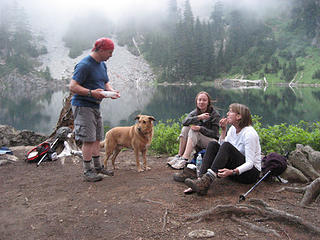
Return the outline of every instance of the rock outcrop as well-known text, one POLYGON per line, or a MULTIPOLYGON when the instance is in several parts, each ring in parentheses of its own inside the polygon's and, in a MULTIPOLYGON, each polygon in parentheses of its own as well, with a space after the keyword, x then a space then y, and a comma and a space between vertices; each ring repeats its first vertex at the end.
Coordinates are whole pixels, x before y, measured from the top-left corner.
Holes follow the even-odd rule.
POLYGON ((0 125, 0 147, 7 146, 5 147, 19 146, 23 145, 24 146, 32 146, 37 145, 47 139, 47 136, 33 132, 34 131, 25 130, 19 131, 21 130, 17 130, 10 126, 6 125, 0 125))

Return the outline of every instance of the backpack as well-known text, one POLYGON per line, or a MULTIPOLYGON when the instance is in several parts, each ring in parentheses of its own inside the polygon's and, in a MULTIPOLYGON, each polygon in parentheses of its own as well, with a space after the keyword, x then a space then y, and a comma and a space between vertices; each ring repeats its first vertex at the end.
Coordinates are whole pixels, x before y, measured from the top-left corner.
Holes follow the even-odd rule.
POLYGON ((270 174, 274 176, 278 176, 282 174, 286 169, 287 167, 287 158, 277 153, 273 152, 265 156, 262 160, 262 173, 265 174, 270 170, 271 172, 270 174))
POLYGON ((49 154, 51 151, 51 147, 50 143, 46 142, 43 142, 29 151, 26 155, 25 162, 30 163, 39 162, 45 155, 45 159, 43 160, 50 160, 50 154, 49 154))
POLYGON ((196 160, 199 153, 201 154, 202 158, 203 158, 206 151, 206 149, 202 149, 198 151, 194 154, 192 161, 191 159, 190 163, 196 165, 196 160))

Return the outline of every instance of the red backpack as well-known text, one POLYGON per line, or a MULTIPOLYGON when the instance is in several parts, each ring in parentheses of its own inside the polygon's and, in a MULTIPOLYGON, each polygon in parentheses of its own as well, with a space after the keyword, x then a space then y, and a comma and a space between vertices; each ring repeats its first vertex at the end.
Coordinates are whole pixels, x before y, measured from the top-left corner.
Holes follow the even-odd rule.
POLYGON ((50 151, 51 148, 50 143, 46 142, 43 142, 29 151, 26 155, 25 161, 28 163, 30 163, 39 162, 42 158, 46 154, 50 151))

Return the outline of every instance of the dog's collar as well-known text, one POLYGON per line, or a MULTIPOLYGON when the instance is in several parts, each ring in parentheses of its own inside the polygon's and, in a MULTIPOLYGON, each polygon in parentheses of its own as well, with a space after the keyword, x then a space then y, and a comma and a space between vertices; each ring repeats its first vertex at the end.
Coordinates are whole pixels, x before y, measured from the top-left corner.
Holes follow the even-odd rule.
POLYGON ((152 131, 144 133, 138 128, 137 129, 138 133, 143 136, 150 134, 152 131))

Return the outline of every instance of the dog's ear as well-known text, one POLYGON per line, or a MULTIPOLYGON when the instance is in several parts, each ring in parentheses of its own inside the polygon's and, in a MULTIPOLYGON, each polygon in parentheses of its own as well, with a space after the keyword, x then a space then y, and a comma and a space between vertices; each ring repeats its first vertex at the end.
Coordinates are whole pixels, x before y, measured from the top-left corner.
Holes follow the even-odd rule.
POLYGON ((149 120, 153 121, 157 121, 156 120, 153 116, 149 116, 149 120))
POLYGON ((135 121, 136 120, 140 119, 140 115, 138 115, 135 117, 135 121))

